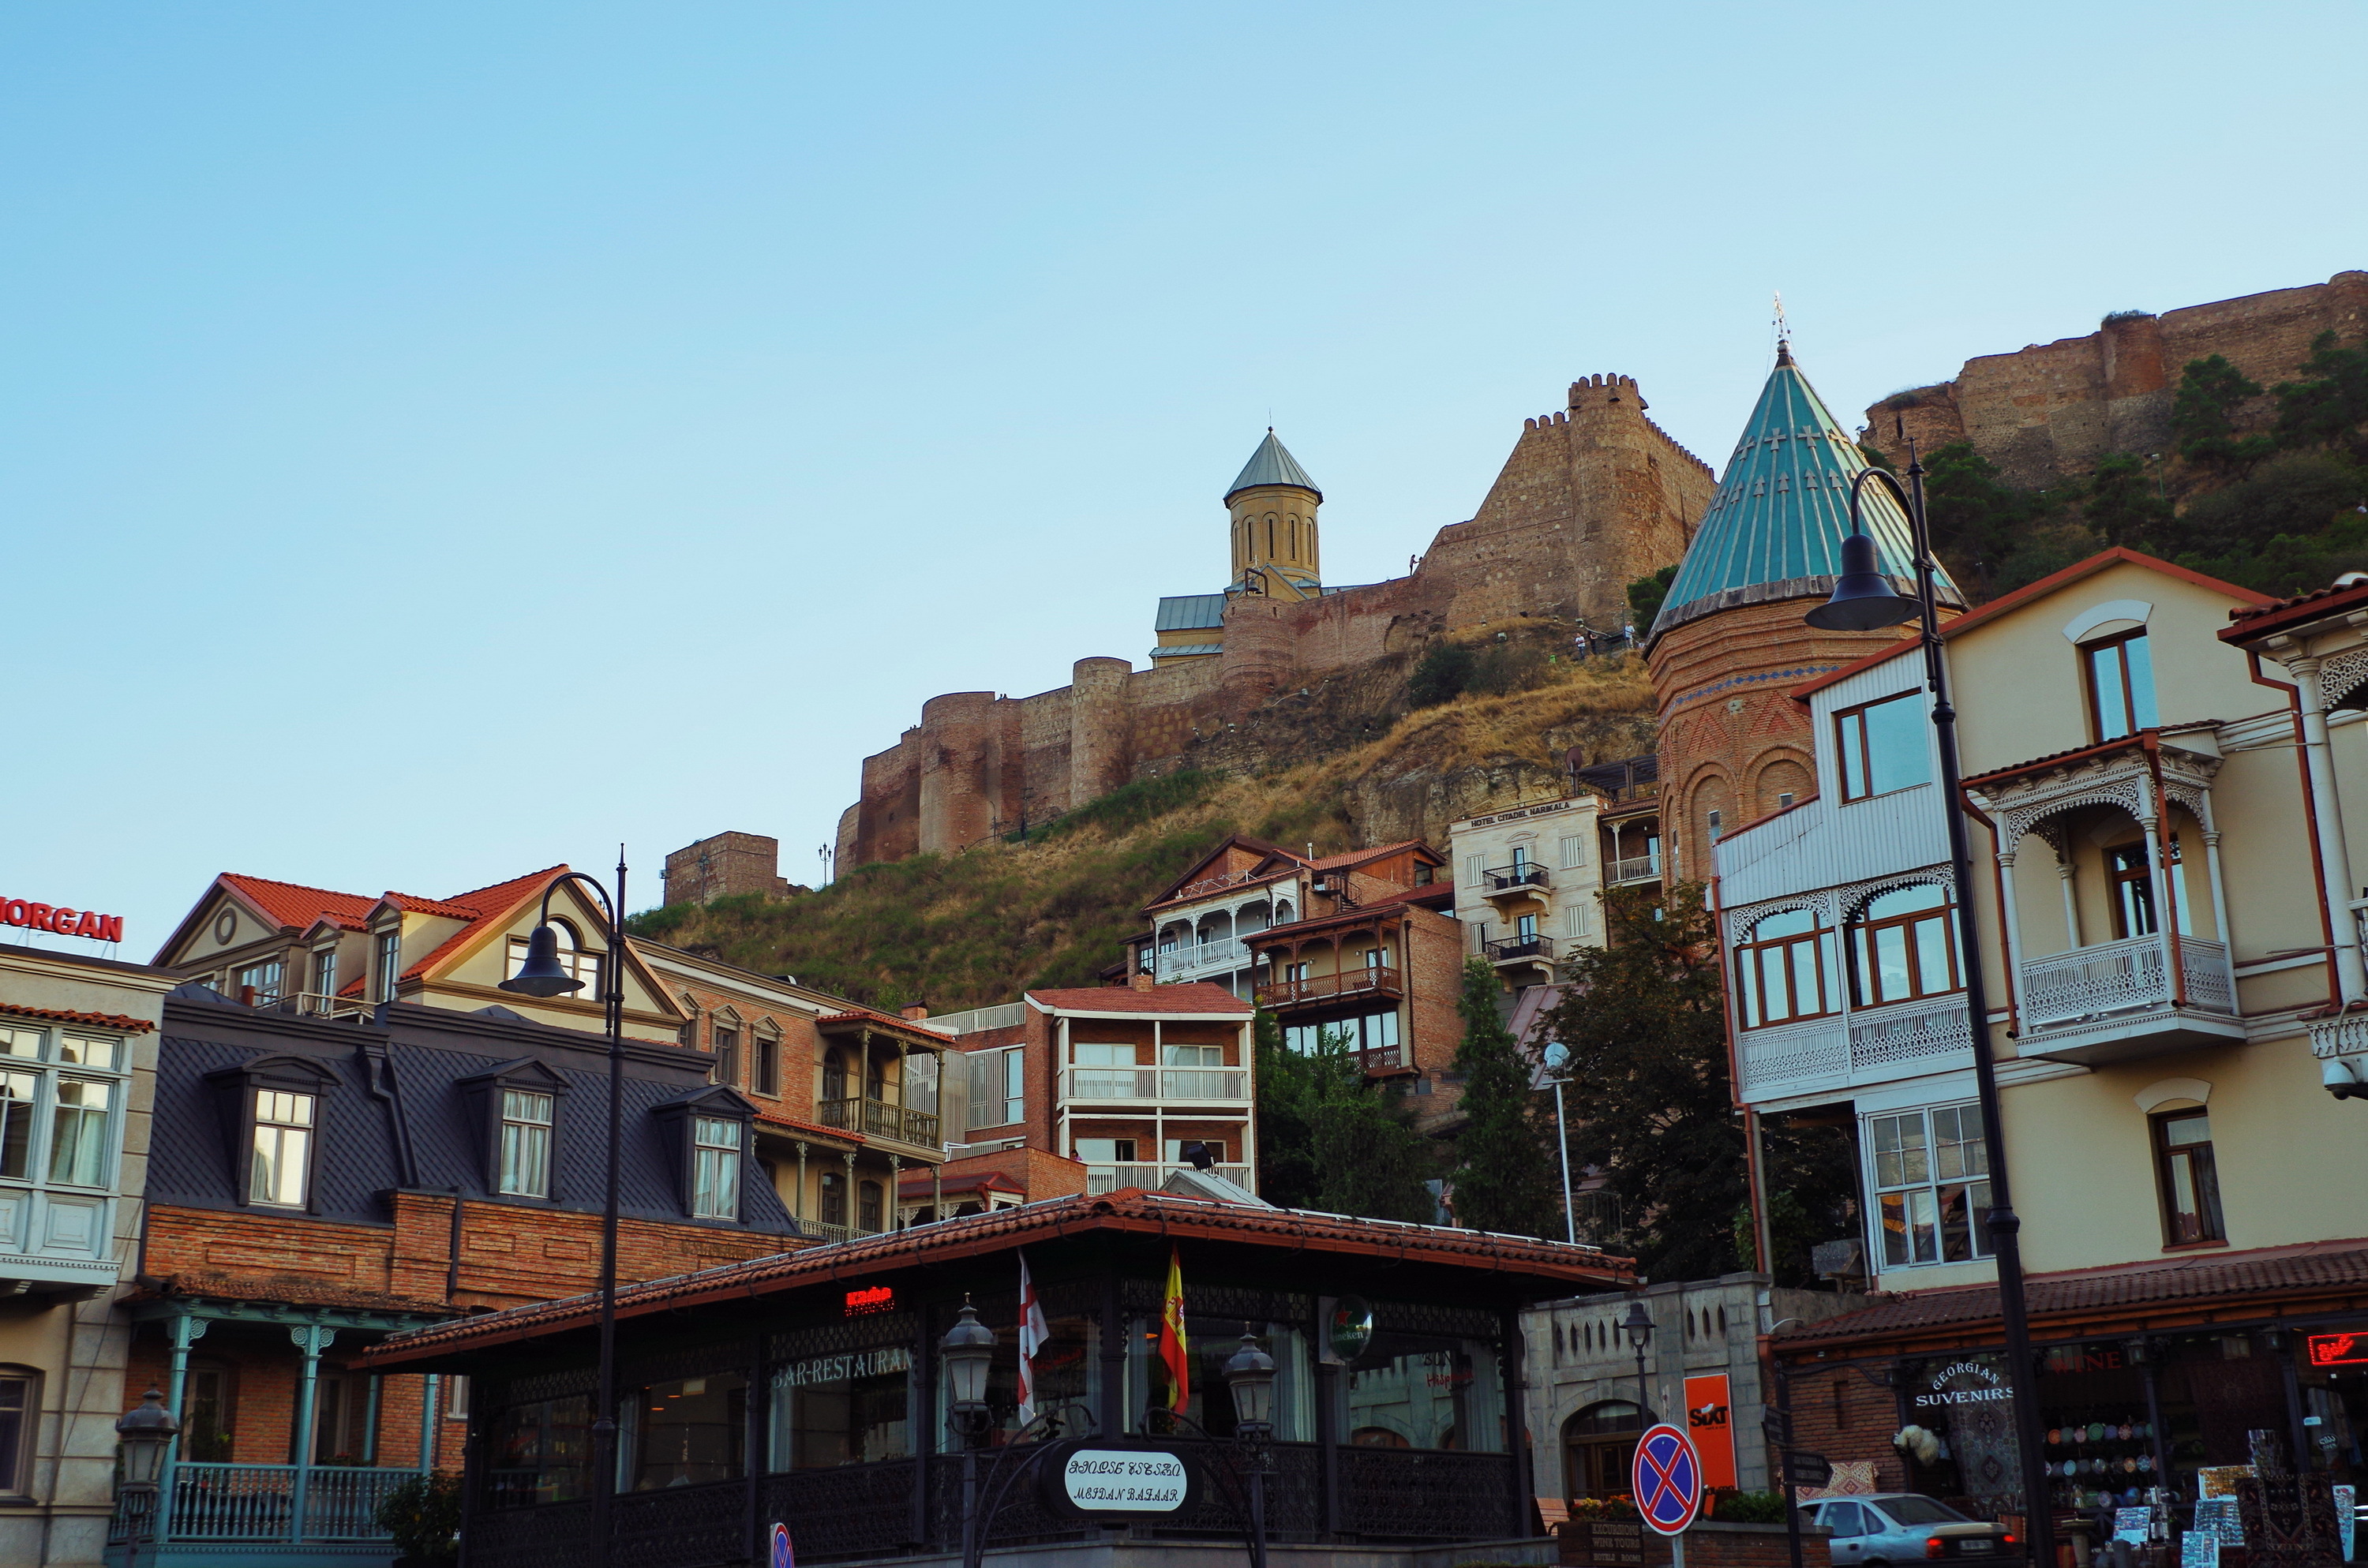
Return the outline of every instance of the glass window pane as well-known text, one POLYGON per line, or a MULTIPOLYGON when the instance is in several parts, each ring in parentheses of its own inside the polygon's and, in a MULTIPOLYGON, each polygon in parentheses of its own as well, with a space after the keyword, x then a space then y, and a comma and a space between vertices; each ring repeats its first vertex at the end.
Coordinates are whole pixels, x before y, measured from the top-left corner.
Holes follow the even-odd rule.
POLYGON ((643 1491, 732 1480, 744 1473, 747 1393, 745 1378, 727 1374, 689 1379, 627 1391, 622 1397, 620 1426, 625 1445, 620 1467, 625 1490, 643 1491))
POLYGON ((1869 763, 1869 793, 1879 794, 1927 782, 1930 778, 1927 712, 1920 694, 1910 694, 1873 705, 1865 710, 1869 763))
POLYGON ((1895 925, 1877 928, 1873 933, 1876 960, 1874 968, 1879 999, 1885 1002, 1902 999, 1912 994, 1908 964, 1907 934, 1906 927, 1895 925))
POLYGON ((2120 644, 2127 677, 2134 728, 2142 729, 2158 727, 2148 639, 2141 633, 2120 644))
POLYGON ((1973 1221, 1975 1256, 1991 1256, 1994 1250, 1988 1227, 1988 1215, 1992 1203, 1990 1186, 1986 1180, 1969 1185, 1967 1200, 1973 1221))
POLYGON ((1871 923, 1914 912, 1942 907, 1947 894, 1939 887, 1926 882, 1891 889, 1871 899, 1864 907, 1860 917, 1863 921, 1871 923))
POLYGON ((2197 1115, 2168 1119, 2164 1122, 2166 1142, 2174 1146, 2208 1142, 2211 1137, 2207 1115, 2197 1115))
POLYGON ((2089 650, 2087 655, 2099 740, 2111 740, 2132 733, 2123 695, 2121 644, 2111 644, 2089 650))
POLYGON ((1837 721, 1838 743, 1843 797, 1846 801, 1861 797, 1867 793, 1862 757, 1863 733, 1862 714, 1855 712, 1840 716, 1837 721))
POLYGON ((49 1180, 88 1187, 107 1184, 108 1111, 112 1098, 113 1085, 65 1078, 57 1085, 58 1098, 53 1114, 49 1180))
POLYGON ((1953 1186, 1939 1189, 1939 1200, 1941 1260, 1951 1262, 1969 1261, 1972 1256, 1970 1217, 1966 1187, 1953 1186))
POLYGON ((59 1062, 108 1071, 120 1071, 121 1041, 116 1040, 65 1036, 60 1041, 59 1062))
POLYGON ((1903 1179, 1908 1182, 1923 1182, 1930 1179, 1927 1136, 1923 1117, 1919 1112, 1899 1118, 1901 1154, 1903 1179))
POLYGON ((1949 917, 1941 915, 1912 923, 1916 957, 1918 994, 1937 994, 1955 988, 1952 956, 1952 948, 1949 917))
POLYGON ((1920 1263, 1939 1261, 1938 1217, 1936 1197, 1932 1189, 1925 1188, 1908 1192, 1908 1220, 1914 1261, 1920 1263))
POLYGON ((895 1346, 854 1353, 815 1357, 789 1363, 773 1372, 767 1468, 772 1471, 832 1468, 906 1458, 911 1452, 907 1395, 911 1358, 909 1347, 895 1346))
POLYGON ((37 1060, 41 1056, 44 1032, 37 1029, 0 1026, 0 1055, 37 1060))
POLYGON ((1817 957, 1817 944, 1814 942, 1799 942, 1791 945, 1793 1007, 1796 1013, 1803 1016, 1814 1015, 1825 1011, 1817 957))
POLYGON ((1886 1266, 1895 1267, 1905 1266, 1911 1261, 1907 1237, 1907 1194, 1884 1194, 1879 1200, 1879 1225, 1884 1260, 1886 1266))

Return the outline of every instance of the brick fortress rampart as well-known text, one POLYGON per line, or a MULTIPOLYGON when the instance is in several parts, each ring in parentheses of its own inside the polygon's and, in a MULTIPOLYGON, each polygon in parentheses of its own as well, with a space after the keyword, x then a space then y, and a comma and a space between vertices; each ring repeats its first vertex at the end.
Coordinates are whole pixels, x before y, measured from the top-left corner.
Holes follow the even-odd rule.
POLYGON ((1286 687, 1421 648, 1438 638, 1514 616, 1557 617, 1612 631, 1626 620, 1625 585, 1679 560, 1715 487, 1711 470, 1651 421, 1634 378, 1605 374, 1573 382, 1565 408, 1530 420, 1474 517, 1440 528, 1409 575, 1297 601, 1236 594, 1226 608, 1222 653, 1135 671, 1128 660, 1096 656, 1077 661, 1071 686, 1019 699, 976 690, 932 698, 895 745, 863 760, 860 798, 838 823, 838 863, 844 868, 924 852, 949 852, 1083 805, 1121 785, 1173 767, 1198 735, 1214 734, 1286 687))
MULTIPOLYGON (((1866 443, 1890 453, 1898 446, 1903 428, 1926 453, 1951 443, 1967 440, 2016 484, 2035 488, 2089 472, 2099 458, 2116 450, 2148 455, 2168 449, 2171 404, 2185 364, 2219 354, 2264 388, 2292 378, 2317 334, 2332 330, 2350 347, 2368 332, 2368 272, 2346 270, 2328 281, 2109 322, 2091 334, 1967 360, 1953 381, 1897 393, 1867 410, 1866 443)), ((2247 425, 2265 427, 2275 408, 2266 394, 2238 416, 2247 425)))

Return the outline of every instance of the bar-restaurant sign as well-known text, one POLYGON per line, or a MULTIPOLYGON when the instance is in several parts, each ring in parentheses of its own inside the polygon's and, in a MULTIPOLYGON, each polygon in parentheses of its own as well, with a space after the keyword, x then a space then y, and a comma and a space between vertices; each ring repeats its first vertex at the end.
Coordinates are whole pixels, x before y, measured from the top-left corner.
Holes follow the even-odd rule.
POLYGON ((0 924, 66 936, 85 937, 117 943, 123 940, 123 917, 35 901, 0 896, 0 924))

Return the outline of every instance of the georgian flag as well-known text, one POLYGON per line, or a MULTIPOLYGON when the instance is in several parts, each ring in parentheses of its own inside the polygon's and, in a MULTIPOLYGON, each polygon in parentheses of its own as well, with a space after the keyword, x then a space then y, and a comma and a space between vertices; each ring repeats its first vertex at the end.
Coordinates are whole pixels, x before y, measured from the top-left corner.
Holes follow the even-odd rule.
POLYGON ((1019 1253, 1019 1301, 1018 1392, 1018 1414, 1022 1426, 1036 1417, 1035 1358, 1049 1337, 1049 1327, 1034 1289, 1023 1252, 1019 1253))

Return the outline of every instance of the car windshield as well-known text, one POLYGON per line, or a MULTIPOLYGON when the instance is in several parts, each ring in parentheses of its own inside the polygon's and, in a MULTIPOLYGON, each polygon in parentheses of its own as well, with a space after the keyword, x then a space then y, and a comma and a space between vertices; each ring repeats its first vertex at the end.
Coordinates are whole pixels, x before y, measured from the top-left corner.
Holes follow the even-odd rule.
POLYGON ((1885 1498, 1877 1506, 1898 1525, 1914 1526, 1965 1521, 1964 1516, 1934 1499, 1921 1496, 1885 1498))

